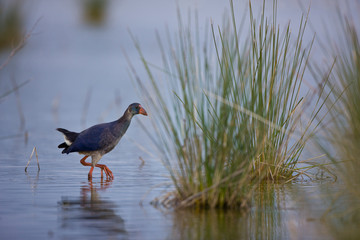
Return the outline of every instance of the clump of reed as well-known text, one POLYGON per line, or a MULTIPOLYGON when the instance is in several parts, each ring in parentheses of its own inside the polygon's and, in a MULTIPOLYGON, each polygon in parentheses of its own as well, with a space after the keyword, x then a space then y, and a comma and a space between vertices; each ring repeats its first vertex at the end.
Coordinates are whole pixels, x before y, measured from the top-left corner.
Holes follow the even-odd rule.
POLYGON ((232 0, 230 17, 222 27, 211 27, 202 44, 198 20, 184 24, 179 13, 178 34, 173 39, 168 31, 166 45, 161 37, 157 35, 163 62, 162 68, 152 65, 144 57, 138 42, 134 40, 149 80, 148 84, 141 80, 137 71, 131 66, 134 77, 147 100, 148 107, 152 113, 153 125, 156 130, 156 137, 150 135, 162 155, 162 159, 171 176, 176 189, 161 200, 167 205, 178 207, 196 206, 214 208, 245 207, 256 183, 266 180, 290 180, 306 171, 307 167, 300 169, 297 165, 306 143, 316 128, 315 119, 322 106, 320 98, 312 105, 312 109, 304 122, 303 114, 310 105, 306 101, 312 94, 301 96, 302 83, 312 45, 312 41, 304 45, 303 38, 308 18, 302 17, 296 35, 290 33, 290 23, 284 28, 279 27, 276 19, 277 9, 276 0, 273 4, 273 18, 266 17, 264 0, 260 19, 254 18, 251 2, 249 4, 249 29, 247 34, 242 21, 237 20, 232 0))
POLYGON ((352 22, 344 19, 344 33, 346 37, 346 42, 343 46, 341 52, 338 52, 334 71, 334 82, 332 82, 332 98, 328 98, 327 104, 331 107, 332 122, 327 129, 328 138, 335 152, 330 151, 326 151, 331 160, 336 164, 336 168, 339 176, 341 176, 350 191, 351 190, 356 198, 360 200, 360 191, 353 186, 360 183, 360 163, 357 156, 360 156, 360 109, 358 105, 360 101, 360 49, 359 36, 352 22))
POLYGON ((360 221, 360 192, 359 188, 360 180, 360 163, 359 159, 360 153, 360 110, 359 106, 360 98, 360 51, 359 32, 357 22, 352 17, 339 15, 341 37, 338 45, 332 45, 330 51, 335 57, 336 61, 333 69, 333 73, 329 81, 328 88, 329 96, 326 100, 326 104, 329 110, 330 118, 329 123, 323 127, 323 137, 319 141, 319 145, 333 164, 334 171, 339 179, 339 185, 336 192, 332 192, 326 201, 331 201, 333 204, 325 218, 330 230, 336 238, 343 239, 358 239, 360 235, 358 226, 360 221))

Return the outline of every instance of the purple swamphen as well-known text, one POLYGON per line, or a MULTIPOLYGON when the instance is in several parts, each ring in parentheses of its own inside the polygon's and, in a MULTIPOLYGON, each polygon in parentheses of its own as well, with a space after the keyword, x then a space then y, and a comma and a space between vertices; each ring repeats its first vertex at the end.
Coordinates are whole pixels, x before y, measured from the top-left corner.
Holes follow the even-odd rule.
POLYGON ((90 170, 88 174, 88 179, 92 179, 92 174, 94 167, 99 167, 101 170, 101 177, 103 177, 103 170, 105 173, 107 178, 113 179, 114 177, 112 172, 105 164, 98 164, 103 155, 111 151, 118 143, 129 127, 132 117, 137 114, 147 115, 147 113, 143 107, 138 103, 134 103, 129 105, 122 117, 117 120, 112 122, 95 125, 78 133, 69 131, 62 128, 57 128, 64 136, 65 142, 61 143, 57 148, 64 148, 63 153, 77 152, 86 155, 79 162, 84 166, 91 166, 90 170), (84 162, 89 156, 93 157, 91 163, 84 162))

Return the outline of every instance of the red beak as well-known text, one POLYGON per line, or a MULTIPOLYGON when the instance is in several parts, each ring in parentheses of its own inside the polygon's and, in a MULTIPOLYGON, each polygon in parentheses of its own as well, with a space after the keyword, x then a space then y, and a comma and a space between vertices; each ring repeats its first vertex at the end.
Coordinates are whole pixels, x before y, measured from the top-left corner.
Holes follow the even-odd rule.
POLYGON ((147 116, 148 115, 144 108, 143 109, 140 105, 139 115, 140 114, 147 116))

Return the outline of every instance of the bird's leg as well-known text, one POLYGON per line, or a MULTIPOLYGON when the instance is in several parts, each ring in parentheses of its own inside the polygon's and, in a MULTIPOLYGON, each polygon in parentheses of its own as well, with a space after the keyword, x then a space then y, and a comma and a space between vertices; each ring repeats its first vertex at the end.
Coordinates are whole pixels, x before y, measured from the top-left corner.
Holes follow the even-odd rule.
MULTIPOLYGON (((107 177, 107 178, 114 179, 113 173, 112 172, 106 165, 102 164, 96 164, 95 167, 97 167, 101 168, 101 178, 103 178, 103 171, 104 171, 107 177)), ((84 166, 91 166, 90 170, 88 174, 88 179, 91 180, 92 178, 92 174, 94 167, 91 163, 87 163, 85 160, 90 156, 84 156, 80 161, 80 163, 84 166)))
POLYGON ((101 168, 101 171, 104 171, 107 177, 114 179, 113 173, 112 172, 106 165, 102 164, 97 164, 94 166, 101 168))
POLYGON ((80 163, 84 166, 91 166, 90 170, 88 174, 88 180, 91 180, 92 178, 92 173, 94 168, 91 163, 88 163, 84 161, 89 157, 88 155, 84 157, 80 160, 80 163))
POLYGON ((88 180, 91 180, 92 178, 92 173, 94 168, 92 165, 88 174, 88 180))
POLYGON ((88 155, 84 157, 80 160, 80 163, 84 166, 91 166, 91 164, 84 161, 89 157, 88 155))

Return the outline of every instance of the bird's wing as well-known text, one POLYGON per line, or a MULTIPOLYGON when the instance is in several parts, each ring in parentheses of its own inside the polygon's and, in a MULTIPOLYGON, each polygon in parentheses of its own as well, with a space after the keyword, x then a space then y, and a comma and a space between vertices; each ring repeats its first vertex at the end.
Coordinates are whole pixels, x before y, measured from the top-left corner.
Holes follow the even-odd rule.
POLYGON ((87 129, 80 133, 73 144, 68 148, 66 152, 68 153, 73 152, 81 152, 96 151, 100 150, 104 148, 103 134, 104 132, 108 132, 108 128, 109 128, 108 124, 99 124, 87 129))

